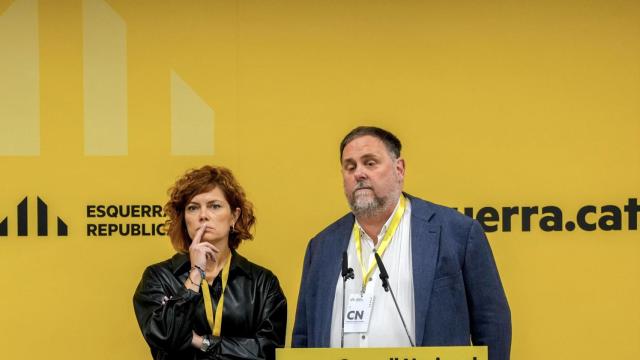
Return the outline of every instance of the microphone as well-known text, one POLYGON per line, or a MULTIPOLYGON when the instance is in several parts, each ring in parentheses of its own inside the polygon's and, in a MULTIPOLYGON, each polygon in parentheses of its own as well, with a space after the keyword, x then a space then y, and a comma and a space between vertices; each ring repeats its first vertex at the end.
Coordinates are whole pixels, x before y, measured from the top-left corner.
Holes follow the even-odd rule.
POLYGON ((354 270, 348 267, 348 257, 346 249, 342 255, 342 270, 341 274, 343 279, 343 294, 342 309, 341 332, 341 348, 344 348, 344 317, 345 311, 346 289, 346 281, 350 279, 354 279, 354 270))
POLYGON ((386 292, 390 292, 395 306, 397 310, 397 312, 400 317, 403 326, 409 341, 412 347, 415 347, 415 345, 409 334, 407 327, 397 302, 394 294, 390 286, 388 281, 389 277, 385 267, 380 257, 377 252, 374 252, 375 259, 377 264, 380 271, 380 278, 382 281, 382 285, 385 291, 386 292))
POLYGON ((342 255, 342 276, 345 281, 348 279, 352 279, 354 278, 354 274, 353 269, 348 267, 348 258, 347 251, 344 251, 342 255))

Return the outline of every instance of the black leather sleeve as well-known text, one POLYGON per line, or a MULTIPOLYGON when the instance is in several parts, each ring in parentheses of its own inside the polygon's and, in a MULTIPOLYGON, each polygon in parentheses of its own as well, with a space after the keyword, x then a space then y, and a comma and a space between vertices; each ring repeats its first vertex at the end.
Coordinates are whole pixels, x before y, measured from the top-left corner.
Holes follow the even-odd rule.
POLYGON ((186 288, 175 279, 170 272, 164 269, 149 267, 145 271, 133 297, 134 309, 139 326, 145 339, 152 349, 159 349, 169 353, 188 349, 191 344, 194 312, 201 295, 186 288))
POLYGON ((265 359, 270 360, 275 359, 275 347, 284 347, 286 330, 287 306, 286 299, 277 279, 274 275, 269 274, 268 279, 264 281, 263 291, 266 293, 264 300, 260 318, 258 321, 257 331, 254 337, 250 338, 222 336, 223 337, 212 337, 213 343, 212 347, 208 350, 209 359, 265 359))

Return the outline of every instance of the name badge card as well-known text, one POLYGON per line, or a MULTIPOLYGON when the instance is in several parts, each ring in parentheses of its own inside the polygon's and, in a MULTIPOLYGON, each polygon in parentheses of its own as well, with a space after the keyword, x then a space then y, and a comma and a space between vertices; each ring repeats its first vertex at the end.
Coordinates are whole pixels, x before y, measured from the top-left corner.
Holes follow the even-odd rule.
POLYGON ((345 307, 344 326, 344 333, 360 333, 368 331, 371 313, 374 302, 373 287, 371 282, 367 285, 365 293, 350 294, 349 297, 348 302, 345 307))

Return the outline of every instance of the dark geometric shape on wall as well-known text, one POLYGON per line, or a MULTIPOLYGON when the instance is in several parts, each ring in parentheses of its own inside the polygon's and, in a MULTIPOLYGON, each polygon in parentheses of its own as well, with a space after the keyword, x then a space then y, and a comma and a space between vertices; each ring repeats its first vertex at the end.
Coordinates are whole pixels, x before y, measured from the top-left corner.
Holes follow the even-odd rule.
POLYGON ((68 234, 68 227, 60 217, 57 217, 57 235, 60 236, 67 236, 68 234))
POLYGON ((6 216, 0 223, 0 236, 8 236, 8 219, 6 216))
POLYGON ((17 215, 18 219, 17 223, 18 231, 18 236, 28 236, 28 210, 27 197, 25 197, 19 204, 17 208, 17 215))
MULTIPOLYGON (((49 227, 48 216, 48 205, 37 195, 36 211, 37 233, 38 236, 48 236, 49 227)), ((17 235, 23 237, 28 236, 29 221, 28 202, 28 196, 25 196, 17 206, 17 235)), ((68 236, 68 225, 59 217, 57 217, 57 232, 58 236, 68 236)), ((0 236, 8 236, 8 217, 5 217, 0 223, 0 236)))
POLYGON ((37 228, 38 236, 48 236, 48 213, 47 204, 43 202, 41 198, 37 196, 37 228))

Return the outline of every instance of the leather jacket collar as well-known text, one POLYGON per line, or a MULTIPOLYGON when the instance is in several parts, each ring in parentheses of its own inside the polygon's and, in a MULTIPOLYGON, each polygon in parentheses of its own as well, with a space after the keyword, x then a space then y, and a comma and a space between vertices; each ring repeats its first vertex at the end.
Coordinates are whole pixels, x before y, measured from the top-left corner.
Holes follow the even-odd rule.
MULTIPOLYGON (((176 277, 189 271, 191 266, 188 253, 176 253, 170 260, 169 266, 171 271, 176 277)), ((231 251, 232 255, 229 273, 234 273, 236 276, 238 272, 242 272, 242 273, 250 278, 252 278, 250 267, 248 260, 236 252, 233 248, 231 251)))

